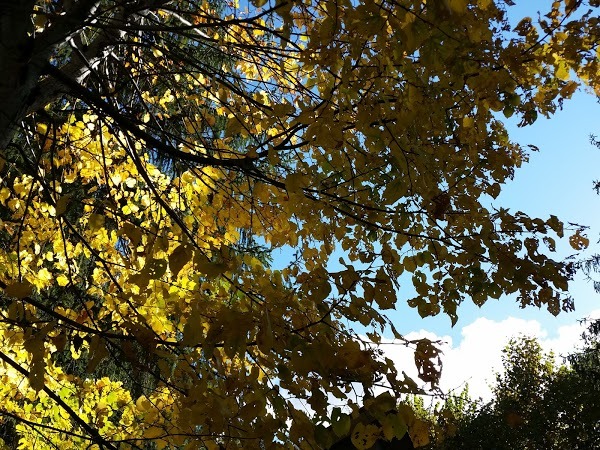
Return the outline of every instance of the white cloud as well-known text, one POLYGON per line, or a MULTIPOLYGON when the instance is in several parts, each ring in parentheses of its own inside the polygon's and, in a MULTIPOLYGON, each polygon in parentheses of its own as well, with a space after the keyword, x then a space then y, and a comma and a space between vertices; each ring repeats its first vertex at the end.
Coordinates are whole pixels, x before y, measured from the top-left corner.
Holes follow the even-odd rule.
MULTIPOLYGON (((443 370, 440 385, 444 392, 452 390, 461 391, 465 383, 468 383, 471 397, 487 400, 491 397, 490 385, 495 380, 495 373, 501 370, 502 366, 501 358, 503 349, 511 338, 522 334, 537 338, 545 351, 552 351, 557 357, 557 361, 561 362, 560 355, 565 356, 580 346, 582 333, 586 325, 575 323, 552 330, 545 329, 538 320, 527 320, 511 317, 498 321, 485 318, 479 318, 462 328, 460 342, 454 343, 449 336, 438 336, 424 330, 408 333, 404 338, 411 339, 426 338, 443 341, 443 370)), ((391 358, 400 370, 405 370, 410 377, 417 378, 412 351, 402 346, 392 345, 389 341, 380 347, 387 357, 391 358)), ((600 309, 591 313, 590 317, 600 317, 600 309)))

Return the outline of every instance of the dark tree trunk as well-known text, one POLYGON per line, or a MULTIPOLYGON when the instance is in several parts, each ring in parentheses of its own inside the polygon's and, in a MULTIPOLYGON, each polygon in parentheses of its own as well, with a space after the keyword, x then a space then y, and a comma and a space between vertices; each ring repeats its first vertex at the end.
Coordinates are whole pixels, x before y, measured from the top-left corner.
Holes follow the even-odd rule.
POLYGON ((39 68, 31 64, 32 60, 34 39, 32 34, 33 27, 31 16, 35 0, 0 0, 0 149, 4 149, 9 144, 13 137, 17 126, 27 109, 28 101, 40 75, 39 68))

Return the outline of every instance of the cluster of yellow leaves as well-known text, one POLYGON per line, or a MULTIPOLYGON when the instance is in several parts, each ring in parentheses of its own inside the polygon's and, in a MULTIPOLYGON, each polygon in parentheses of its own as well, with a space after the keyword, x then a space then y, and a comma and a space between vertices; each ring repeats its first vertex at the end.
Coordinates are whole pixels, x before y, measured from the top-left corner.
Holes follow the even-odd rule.
POLYGON ((82 380, 66 373, 52 362, 49 352, 56 351, 56 347, 50 343, 44 344, 43 338, 38 335, 46 332, 51 342, 57 339, 56 331, 40 330, 35 336, 29 336, 3 324, 0 331, 3 369, 0 391, 3 400, 2 407, 5 420, 11 416, 21 418, 16 423, 16 430, 22 437, 18 448, 50 448, 71 449, 88 445, 90 440, 81 430, 73 429, 73 416, 69 413, 74 413, 86 423, 98 430, 103 435, 110 435, 116 440, 134 438, 136 433, 142 433, 145 424, 136 423, 132 429, 133 424, 140 416, 140 409, 131 398, 129 392, 123 389, 120 382, 115 382, 105 378, 94 380, 82 380), (47 433, 42 437, 35 433, 31 433, 31 427, 37 424, 45 424, 47 433), (29 366, 29 376, 16 368, 29 366), (42 364, 42 373, 35 376, 36 366, 42 364), (40 344, 41 356, 35 349, 36 343, 40 344), (113 419, 118 412, 118 420, 113 419))

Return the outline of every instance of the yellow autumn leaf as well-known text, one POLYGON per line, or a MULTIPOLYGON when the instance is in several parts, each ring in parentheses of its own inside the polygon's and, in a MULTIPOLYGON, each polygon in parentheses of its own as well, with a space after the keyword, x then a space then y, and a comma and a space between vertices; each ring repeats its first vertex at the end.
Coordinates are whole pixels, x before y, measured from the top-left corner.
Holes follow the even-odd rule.
POLYGON ((413 444, 417 447, 426 446, 430 441, 429 432, 429 427, 425 421, 417 419, 411 425, 408 430, 413 444))
POLYGON ((352 431, 351 436, 351 441, 354 446, 359 450, 366 450, 371 448, 375 443, 381 434, 381 429, 375 425, 371 424, 364 424, 359 422, 352 431))
POLYGON ((558 79, 567 81, 570 77, 570 72, 569 67, 566 62, 567 61, 561 60, 559 60, 555 74, 558 79))
POLYGON ((469 3, 469 1, 467 0, 445 0, 453 12, 464 13, 466 10, 469 3))
POLYGON ((189 245, 181 244, 173 250, 173 251, 169 256, 169 266, 173 277, 177 277, 182 268, 191 260, 193 256, 193 252, 189 245))
POLYGON ((589 245, 589 238, 583 235, 581 235, 579 229, 575 234, 569 237, 569 243, 573 249, 578 250, 582 250, 588 247, 589 245))
POLYGON ((61 274, 56 277, 56 280, 59 286, 63 287, 69 284, 69 278, 63 274, 61 274))

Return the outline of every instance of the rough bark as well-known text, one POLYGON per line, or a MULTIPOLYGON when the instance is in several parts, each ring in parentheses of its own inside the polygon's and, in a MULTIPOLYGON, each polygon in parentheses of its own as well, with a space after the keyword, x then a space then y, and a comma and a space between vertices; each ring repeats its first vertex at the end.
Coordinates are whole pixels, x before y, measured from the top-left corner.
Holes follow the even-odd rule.
POLYGON ((15 1, 11 0, 0 0, 0 97, 2 104, 0 111, 0 149, 4 149, 10 142, 16 130, 16 126, 26 109, 31 93, 39 78, 41 68, 34 65, 32 60, 33 44, 31 16, 34 0, 15 1))
MULTIPOLYGON (((4 149, 10 144, 22 120, 29 114, 38 110, 55 99, 65 90, 56 82, 44 77, 47 67, 51 62, 51 55, 56 48, 75 38, 82 29, 96 20, 95 13, 99 0, 82 0, 75 2, 66 14, 57 18, 46 30, 36 35, 32 21, 32 17, 35 0, 0 0, 0 98, 2 102, 0 109, 0 150, 4 149)), ((104 43, 97 43, 86 51, 89 58, 75 58, 63 67, 78 81, 90 71, 87 67, 90 58, 93 62, 104 47, 104 43)))

